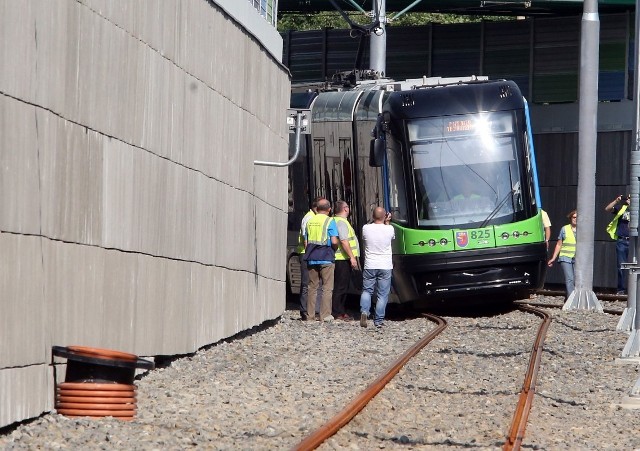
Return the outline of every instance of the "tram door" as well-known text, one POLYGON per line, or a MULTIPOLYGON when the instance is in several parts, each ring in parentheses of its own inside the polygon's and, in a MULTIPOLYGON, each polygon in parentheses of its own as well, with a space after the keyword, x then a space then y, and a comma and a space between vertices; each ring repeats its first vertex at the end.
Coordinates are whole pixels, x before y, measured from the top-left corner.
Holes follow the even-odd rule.
POLYGON ((353 147, 351 137, 342 137, 338 138, 337 143, 330 138, 338 131, 333 127, 326 127, 326 123, 324 128, 334 128, 331 132, 328 140, 324 137, 315 137, 313 141, 313 172, 314 192, 315 196, 321 196, 327 198, 332 204, 338 200, 344 200, 351 204, 354 190, 351 163, 353 157, 351 152, 353 147))
POLYGON ((370 146, 372 138, 372 131, 376 124, 377 118, 381 110, 382 102, 385 91, 378 90, 366 92, 363 96, 356 109, 356 119, 354 125, 356 163, 355 168, 355 190, 356 204, 353 209, 356 217, 357 231, 361 231, 362 227, 371 219, 373 210, 376 206, 383 206, 383 188, 381 168, 369 166, 370 146))
MULTIPOLYGON (((354 201, 355 184, 353 166, 354 156, 353 117, 355 104, 362 93, 354 91, 320 93, 314 105, 312 116, 313 158, 312 175, 315 196, 322 196, 328 199, 332 204, 338 200, 344 200, 352 205, 354 201)), ((354 218, 348 218, 351 222, 354 218)))

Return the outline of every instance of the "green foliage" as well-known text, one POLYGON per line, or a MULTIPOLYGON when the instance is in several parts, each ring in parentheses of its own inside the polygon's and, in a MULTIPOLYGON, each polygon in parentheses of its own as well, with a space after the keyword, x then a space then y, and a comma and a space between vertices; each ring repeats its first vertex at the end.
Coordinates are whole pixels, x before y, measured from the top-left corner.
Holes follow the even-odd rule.
MULTIPOLYGON (((283 13, 278 18, 278 31, 282 32, 290 30, 304 31, 311 30, 318 30, 326 28, 333 28, 344 29, 348 28, 348 24, 338 12, 331 11, 327 12, 305 13, 283 13)), ((468 16, 451 14, 429 13, 407 13, 389 23, 387 26, 408 26, 425 25, 429 23, 437 23, 444 24, 478 22, 482 20, 509 20, 514 19, 509 17, 479 16, 468 16)), ((358 12, 349 12, 348 15, 353 22, 363 25, 368 25, 371 20, 368 16, 358 12)), ((387 12, 387 19, 394 18, 395 13, 391 12, 387 12)))

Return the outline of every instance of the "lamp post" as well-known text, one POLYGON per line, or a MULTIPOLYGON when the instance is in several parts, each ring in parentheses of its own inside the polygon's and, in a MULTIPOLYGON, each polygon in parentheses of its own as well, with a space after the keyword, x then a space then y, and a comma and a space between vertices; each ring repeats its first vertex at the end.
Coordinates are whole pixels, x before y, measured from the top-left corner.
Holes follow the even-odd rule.
POLYGON ((596 149, 597 137, 598 77, 599 55, 599 34, 600 26, 597 0, 585 0, 581 25, 580 85, 579 90, 579 137, 578 194, 577 205, 580 236, 576 246, 575 288, 563 306, 563 310, 582 309, 604 311, 593 290, 593 247, 594 233, 596 149))

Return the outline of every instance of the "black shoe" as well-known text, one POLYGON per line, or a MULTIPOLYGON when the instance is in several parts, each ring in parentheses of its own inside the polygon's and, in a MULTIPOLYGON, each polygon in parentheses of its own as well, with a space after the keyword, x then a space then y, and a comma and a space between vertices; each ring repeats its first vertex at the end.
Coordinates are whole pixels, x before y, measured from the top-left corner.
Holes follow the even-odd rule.
POLYGON ((301 313, 300 319, 303 321, 309 320, 308 319, 308 315, 305 313, 301 313))

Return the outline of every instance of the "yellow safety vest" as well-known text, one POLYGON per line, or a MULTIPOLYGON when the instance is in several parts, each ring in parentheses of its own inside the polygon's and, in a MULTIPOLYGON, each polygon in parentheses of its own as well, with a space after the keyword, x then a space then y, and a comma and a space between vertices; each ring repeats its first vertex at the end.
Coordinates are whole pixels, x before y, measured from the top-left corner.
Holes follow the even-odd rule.
POLYGON ((563 228, 565 232, 565 238, 562 242, 562 246, 560 251, 559 256, 562 257, 574 258, 576 251, 576 239, 572 229, 570 225, 565 225, 563 228))
POLYGON ((306 226, 307 236, 307 246, 305 252, 305 259, 308 261, 328 261, 333 262, 335 259, 335 251, 331 244, 327 244, 329 239, 328 232, 329 223, 334 219, 326 215, 318 213, 314 217, 310 219, 306 226))
POLYGON ((616 235, 617 225, 620 217, 623 215, 627 208, 627 206, 625 203, 619 210, 613 219, 607 226, 606 230, 610 237, 615 240, 617 237, 616 235))
MULTIPOLYGON (((348 239, 350 247, 354 257, 360 257, 359 244, 355 232, 347 219, 339 216, 335 216, 334 219, 338 226, 338 223, 342 222, 346 224, 348 229, 348 239)), ((335 260, 349 260, 350 258, 344 250, 341 244, 336 251, 335 256, 335 260)))
MULTIPOLYGON (((303 234, 304 232, 301 225, 301 228, 299 234, 299 241, 297 249, 297 251, 300 255, 305 253, 304 238, 303 234)), ((301 224, 305 224, 305 228, 307 223, 306 219, 315 216, 315 212, 313 210, 309 210, 302 219, 301 224)))

